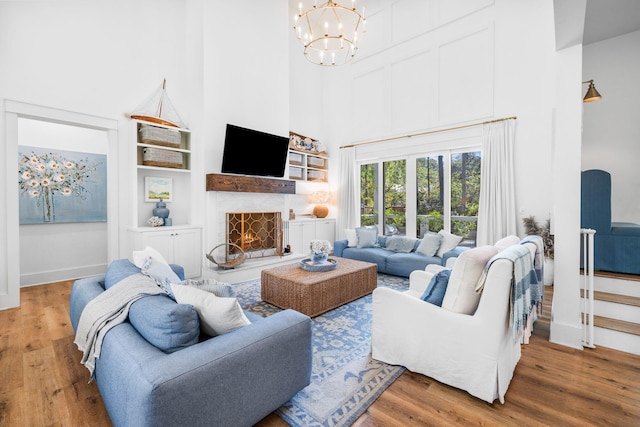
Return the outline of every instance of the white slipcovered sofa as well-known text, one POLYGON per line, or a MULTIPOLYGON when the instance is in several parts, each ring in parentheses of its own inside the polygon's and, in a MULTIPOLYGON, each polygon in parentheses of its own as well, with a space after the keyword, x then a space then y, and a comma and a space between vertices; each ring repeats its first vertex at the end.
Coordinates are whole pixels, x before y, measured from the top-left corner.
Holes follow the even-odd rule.
MULTIPOLYGON (((514 235, 500 241, 494 246, 485 246, 472 249, 462 253, 453 266, 441 307, 422 300, 421 297, 432 277, 445 267, 431 264, 423 271, 414 271, 410 277, 410 290, 402 292, 380 287, 373 292, 372 357, 386 363, 404 366, 414 372, 420 373, 457 388, 465 390, 472 395, 491 403, 497 398, 502 403, 514 371, 521 354, 521 336, 514 336, 510 319, 510 303, 514 263, 505 259, 495 259, 488 267, 484 289, 479 293, 475 292, 478 280, 489 260, 502 250, 514 244, 520 245, 520 239, 514 235)), ((522 242, 530 252, 532 265, 535 259, 538 244, 522 242)))

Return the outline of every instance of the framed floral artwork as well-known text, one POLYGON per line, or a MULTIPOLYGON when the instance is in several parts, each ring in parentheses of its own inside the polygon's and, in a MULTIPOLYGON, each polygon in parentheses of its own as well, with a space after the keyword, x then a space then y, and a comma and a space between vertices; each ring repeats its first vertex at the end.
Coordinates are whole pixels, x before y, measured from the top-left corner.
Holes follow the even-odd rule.
POLYGON ((173 194, 172 189, 172 178, 150 177, 145 177, 145 189, 144 193, 145 197, 145 202, 156 202, 161 199, 165 202, 171 202, 173 194))
POLYGON ((19 197, 19 224, 35 224, 81 222, 102 222, 107 220, 107 179, 106 154, 86 153, 27 146, 19 146, 18 173, 19 197))

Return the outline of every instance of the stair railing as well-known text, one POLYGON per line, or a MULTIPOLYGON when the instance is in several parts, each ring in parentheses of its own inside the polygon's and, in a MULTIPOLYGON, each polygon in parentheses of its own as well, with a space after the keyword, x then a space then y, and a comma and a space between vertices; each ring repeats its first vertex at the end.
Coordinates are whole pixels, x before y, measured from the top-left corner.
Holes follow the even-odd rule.
POLYGON ((582 255, 584 272, 583 270, 582 290, 583 294, 581 315, 583 327, 583 334, 582 345, 591 348, 595 348, 594 339, 594 236, 596 231, 592 229, 581 229, 583 253, 582 255))

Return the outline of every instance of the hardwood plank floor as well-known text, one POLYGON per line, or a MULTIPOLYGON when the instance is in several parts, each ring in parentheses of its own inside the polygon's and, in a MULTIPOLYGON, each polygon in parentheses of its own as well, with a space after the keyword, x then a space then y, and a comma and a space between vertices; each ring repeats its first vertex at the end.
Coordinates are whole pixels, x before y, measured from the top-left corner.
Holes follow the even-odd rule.
MULTIPOLYGON (((547 287, 543 314, 536 324, 530 344, 523 346, 522 357, 516 369, 504 405, 497 402, 491 405, 425 376, 407 371, 386 390, 356 422, 355 426, 503 425, 525 426, 640 426, 640 357, 601 347, 580 351, 548 342, 550 302, 552 298, 552 287, 547 287)), ((73 333, 68 316, 69 298, 72 281, 22 289, 20 308, 0 311, 0 426, 87 426, 98 427, 111 425, 95 383, 88 384, 88 371, 79 363, 81 354, 73 343, 73 333)), ((258 426, 287 426, 285 422, 272 413, 260 422, 258 426)))

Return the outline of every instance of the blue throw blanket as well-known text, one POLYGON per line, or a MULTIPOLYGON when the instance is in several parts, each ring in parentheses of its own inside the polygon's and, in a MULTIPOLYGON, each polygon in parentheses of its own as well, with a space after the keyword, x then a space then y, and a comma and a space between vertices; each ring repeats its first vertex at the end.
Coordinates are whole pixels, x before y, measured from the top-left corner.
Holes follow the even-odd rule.
POLYGON ((488 270, 493 262, 499 259, 505 259, 513 262, 513 271, 510 304, 511 302, 510 323, 514 339, 519 338, 525 327, 532 308, 537 305, 542 301, 539 288, 538 279, 530 254, 529 249, 524 245, 514 245, 497 254, 489 260, 486 266, 476 289, 476 291, 480 291, 484 285, 488 270))
POLYGON ((542 237, 534 235, 528 235, 519 243, 523 245, 529 242, 536 244, 536 250, 534 262, 534 267, 537 278, 539 284, 543 284, 544 270, 543 272, 544 260, 544 245, 542 237))

